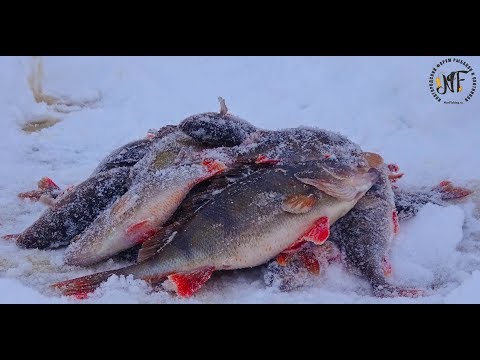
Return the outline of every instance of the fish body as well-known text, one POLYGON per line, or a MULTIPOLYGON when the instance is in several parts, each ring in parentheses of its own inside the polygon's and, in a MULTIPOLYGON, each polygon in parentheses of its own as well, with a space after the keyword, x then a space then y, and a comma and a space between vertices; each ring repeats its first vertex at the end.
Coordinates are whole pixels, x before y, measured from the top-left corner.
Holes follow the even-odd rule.
POLYGON ((330 239, 342 252, 344 261, 349 269, 368 280, 371 284, 375 294, 379 295, 388 289, 392 289, 389 280, 392 270, 389 263, 390 254, 394 237, 398 229, 398 222, 393 190, 386 171, 383 171, 379 179, 357 203, 354 208, 333 226, 330 239))
POLYGON ((163 138, 179 129, 175 126, 165 126, 157 132, 154 138, 150 140, 145 139, 129 143, 117 149, 106 157, 86 180, 79 184, 62 192, 55 185, 54 192, 47 188, 48 192, 43 191, 39 192, 39 198, 42 199, 41 194, 48 195, 46 202, 52 206, 43 213, 33 224, 20 234, 17 240, 17 244, 23 247, 44 249, 61 247, 70 244, 71 240, 84 231, 97 217, 103 211, 111 205, 128 190, 132 182, 132 174, 133 166, 150 152, 150 148, 156 146, 160 143, 164 143, 163 138))
POLYGON ((20 234, 16 241, 17 245, 28 248, 51 249, 68 245, 72 239, 86 229, 98 215, 127 190, 130 168, 119 167, 96 174, 76 186, 73 191, 68 191, 55 200, 54 204, 43 212, 39 219, 20 234))
POLYGON ((130 275, 149 281, 157 281, 168 276, 177 286, 177 292, 181 295, 190 294, 180 289, 181 282, 174 279, 185 274, 183 280, 204 275, 207 279, 213 270, 224 270, 245 268, 257 266, 268 261, 296 242, 299 237, 320 218, 328 218, 331 224, 347 213, 374 183, 379 175, 378 171, 372 168, 367 171, 344 166, 335 161, 323 160, 281 166, 259 170, 227 187, 195 212, 194 216, 187 222, 173 226, 169 239, 155 236, 143 245, 159 242, 163 244, 160 250, 152 257, 126 268, 57 284, 67 294, 95 286, 111 274, 130 275))
POLYGON ((127 192, 114 203, 112 207, 106 210, 96 218, 94 222, 82 233, 78 235, 67 249, 64 256, 65 263, 72 265, 87 266, 105 259, 144 241, 154 235, 162 225, 171 216, 193 186, 223 169, 218 161, 196 163, 198 159, 195 154, 203 148, 178 130, 167 135, 159 142, 151 147, 143 159, 132 168, 133 176, 132 183, 127 192))
POLYGON ((387 173, 383 170, 378 179, 362 198, 358 200, 353 208, 336 222, 332 227, 328 242, 320 247, 313 244, 306 244, 283 266, 276 261, 272 261, 265 269, 264 280, 268 286, 275 286, 285 292, 305 285, 309 279, 309 272, 302 260, 302 256, 308 254, 325 265, 325 259, 321 259, 327 251, 331 252, 332 248, 340 250, 344 262, 350 271, 368 280, 372 285, 374 292, 379 293, 383 290, 391 287, 389 283, 390 269, 388 265, 388 260, 396 228, 395 217, 396 212, 393 191, 387 173), (327 243, 330 249, 322 249, 327 243))

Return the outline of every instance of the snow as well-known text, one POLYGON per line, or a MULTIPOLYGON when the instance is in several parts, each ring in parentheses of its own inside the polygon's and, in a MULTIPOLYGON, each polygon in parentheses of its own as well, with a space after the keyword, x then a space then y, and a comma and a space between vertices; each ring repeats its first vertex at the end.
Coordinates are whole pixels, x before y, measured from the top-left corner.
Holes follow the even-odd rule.
MULTIPOLYGON (((45 94, 72 99, 82 105, 54 107, 35 102, 27 80, 35 61, 28 57, 0 57, 0 160, 3 165, 0 180, 0 235, 20 232, 36 220, 45 209, 44 205, 17 198, 16 193, 36 189, 36 181, 48 175, 62 188, 83 181, 112 150, 128 142, 143 138, 149 129, 179 123, 190 115, 218 110, 218 96, 224 97, 231 113, 261 128, 273 130, 300 126, 321 128, 341 133, 368 151, 379 152, 387 162, 395 162, 406 175, 399 181, 399 187, 429 186, 446 180, 476 188, 477 192, 471 199, 444 207, 428 204, 413 218, 401 224, 400 234, 396 237, 392 255, 395 279, 400 283, 418 286, 434 285, 434 289, 419 298, 374 298, 367 282, 349 273, 339 264, 332 264, 308 285, 288 293, 265 287, 261 269, 217 273, 196 296, 186 300, 177 298, 164 291, 153 292, 143 281, 113 276, 87 300, 77 300, 57 296, 48 286, 55 282, 123 265, 110 261, 85 269, 62 264, 64 249, 43 251, 20 249, 11 241, 0 239, 0 302, 67 303, 331 303, 480 303, 480 164, 476 150, 480 135, 480 93, 462 105, 437 103, 428 89, 428 79, 433 66, 445 57, 45 57, 42 83, 45 94), (60 119, 59 123, 37 132, 27 133, 20 129, 26 122, 46 118, 60 119)), ((475 70, 480 69, 480 57, 464 57, 475 70)))

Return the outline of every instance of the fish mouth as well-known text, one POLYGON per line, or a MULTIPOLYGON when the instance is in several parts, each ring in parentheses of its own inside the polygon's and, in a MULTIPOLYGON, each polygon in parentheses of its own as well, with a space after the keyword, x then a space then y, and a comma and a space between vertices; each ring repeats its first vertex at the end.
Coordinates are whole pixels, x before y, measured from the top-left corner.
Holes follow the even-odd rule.
POLYGON ((373 185, 377 182, 381 175, 381 171, 375 168, 370 168, 367 173, 353 178, 354 179, 353 186, 358 187, 359 191, 355 199, 358 201, 373 185))

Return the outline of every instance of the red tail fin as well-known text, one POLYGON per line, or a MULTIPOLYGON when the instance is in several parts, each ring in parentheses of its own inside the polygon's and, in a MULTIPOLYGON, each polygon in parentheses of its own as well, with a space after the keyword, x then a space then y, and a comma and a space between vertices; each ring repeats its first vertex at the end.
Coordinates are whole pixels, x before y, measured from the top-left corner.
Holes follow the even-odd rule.
POLYGON ((59 290, 64 295, 77 297, 75 298, 79 299, 84 299, 88 297, 88 294, 93 292, 100 284, 108 279, 112 275, 117 272, 114 270, 99 273, 64 281, 53 284, 52 287, 59 290))

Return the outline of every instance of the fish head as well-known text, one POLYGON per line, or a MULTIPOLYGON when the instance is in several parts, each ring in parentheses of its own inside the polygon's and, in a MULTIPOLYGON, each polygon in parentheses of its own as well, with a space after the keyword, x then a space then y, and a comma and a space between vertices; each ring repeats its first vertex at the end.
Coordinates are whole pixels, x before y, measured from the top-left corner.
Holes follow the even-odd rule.
POLYGON ((348 201, 357 200, 365 194, 379 178, 381 174, 380 170, 373 166, 368 165, 356 166, 343 161, 332 159, 325 159, 321 160, 317 160, 300 163, 294 166, 297 170, 294 175, 296 179, 306 184, 313 186, 327 194, 335 198, 348 201))

